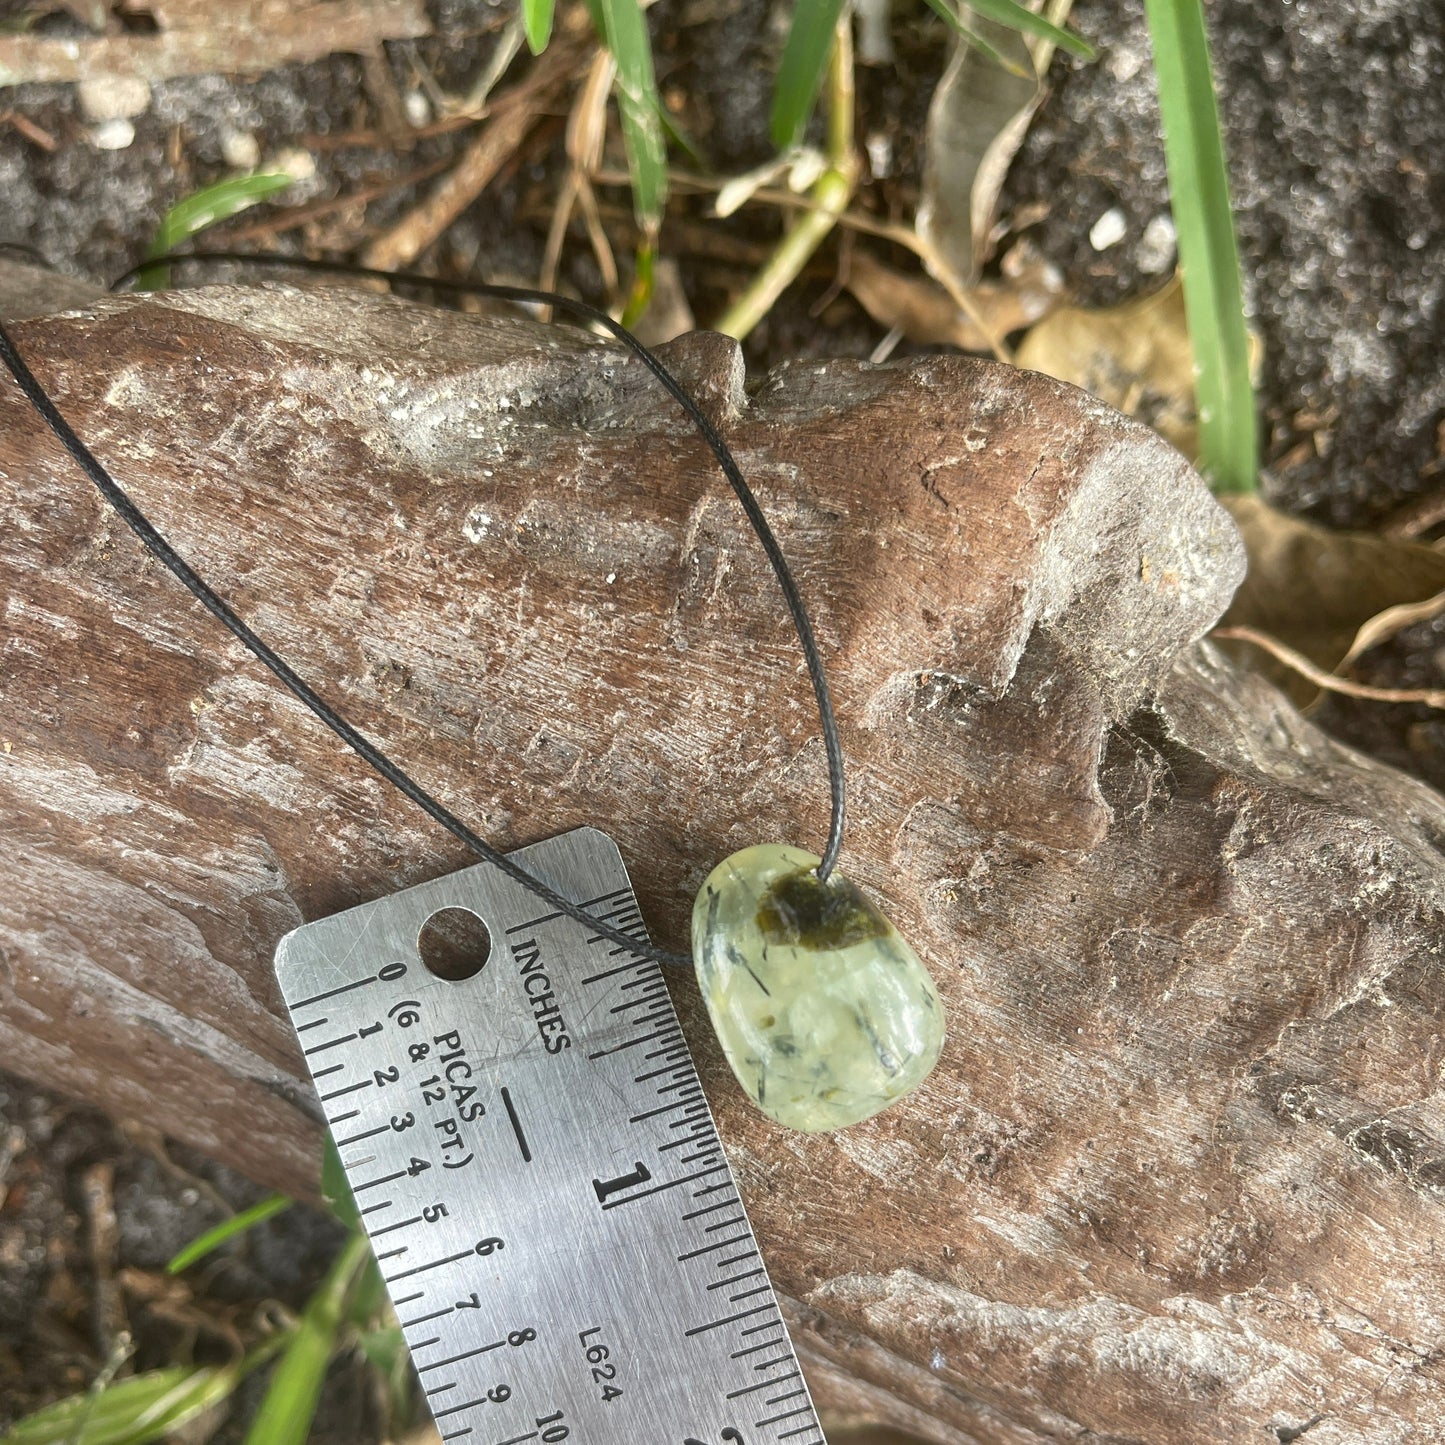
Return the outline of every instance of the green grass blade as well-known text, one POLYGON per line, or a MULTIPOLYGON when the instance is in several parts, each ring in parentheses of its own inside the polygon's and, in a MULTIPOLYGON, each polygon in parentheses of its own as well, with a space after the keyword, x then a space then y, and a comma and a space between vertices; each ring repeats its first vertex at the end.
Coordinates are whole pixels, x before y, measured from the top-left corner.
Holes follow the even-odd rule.
POLYGON ((267 1392, 245 1438, 245 1445, 304 1445, 309 1433, 323 1382, 344 1317, 347 1295, 355 1275, 369 1257, 369 1244, 364 1236, 356 1233, 349 1238, 327 1276, 308 1303, 269 1384, 267 1392))
MULTIPOLYGON (((196 234, 285 189, 294 179, 288 175, 260 173, 224 180, 185 197, 166 213, 147 251, 149 258, 167 256, 196 234)), ((170 266, 160 264, 142 267, 137 276, 136 290, 153 290, 169 287, 171 277, 170 266)))
POLYGON ((597 0, 604 22, 605 39, 617 65, 615 87, 632 182, 635 213, 646 238, 654 237, 659 228, 667 193, 666 141, 660 117, 661 110, 646 19, 637 0, 597 0))
POLYGON ((982 16, 1021 32, 1041 37, 1083 59, 1092 60, 1098 56, 1093 46, 1073 32, 1056 25, 1014 0, 967 0, 968 6, 982 16))
POLYGON ((22 1420, 3 1439, 5 1445, 47 1445, 51 1442, 73 1442, 77 1445, 134 1445, 156 1438, 189 1418, 184 1405, 205 1395, 216 1370, 204 1367, 173 1367, 129 1378, 92 1396, 85 1394, 71 1396, 22 1420))
POLYGON ((800 143, 816 104, 844 0, 798 0, 776 78, 770 124, 773 143, 782 151, 800 143))
POLYGON ((223 180, 187 196, 167 211, 146 253, 151 258, 169 254, 199 232, 275 195, 293 183, 293 177, 279 173, 257 173, 223 180))
POLYGON ((231 1395, 244 1377, 272 1357, 287 1340, 279 1334, 232 1365, 171 1367, 130 1377, 93 1394, 85 1393, 66 1398, 21 1420, 0 1439, 0 1445, 144 1445, 172 1434, 231 1395))
POLYGON ((1238 257, 1219 115, 1200 0, 1144 0, 1157 71, 1172 208, 1176 228, 1187 319, 1197 378, 1200 467, 1217 491, 1238 493, 1256 490, 1258 470, 1258 434, 1238 257))
POLYGON ((411 1369, 410 1354, 399 1327, 393 1325, 362 1332, 358 1335, 357 1344, 369 1364, 379 1377, 386 1415, 398 1427, 407 1420, 411 1412, 414 1376, 411 1369))
POLYGON ((396 1326, 386 1326, 362 1333, 358 1338, 358 1344, 369 1363, 385 1377, 392 1378, 404 1369, 409 1357, 407 1347, 400 1328, 396 1326))
POLYGON ((928 5, 959 37, 991 61, 1010 73, 1023 78, 1033 79, 1033 72, 1001 52, 975 31, 965 26, 948 0, 927 0, 928 5))
POLYGON ((553 28, 555 0, 523 0, 522 6, 525 34, 531 52, 535 55, 541 54, 549 43, 553 28))
POLYGON ((351 1230, 358 1232, 361 1228, 359 1211, 337 1149, 334 1139, 328 1134, 324 1146, 321 1185, 322 1198, 330 1212, 351 1230))
POLYGON ((168 1262, 166 1269, 169 1274, 177 1274, 233 1238, 290 1207, 292 1201, 287 1196, 276 1194, 263 1199, 256 1204, 209 1230, 187 1245, 168 1262))
POLYGON ((386 1285, 374 1256, 368 1259, 356 1278, 347 1303, 346 1321, 360 1330, 370 1329, 385 1315, 388 1305, 386 1285))

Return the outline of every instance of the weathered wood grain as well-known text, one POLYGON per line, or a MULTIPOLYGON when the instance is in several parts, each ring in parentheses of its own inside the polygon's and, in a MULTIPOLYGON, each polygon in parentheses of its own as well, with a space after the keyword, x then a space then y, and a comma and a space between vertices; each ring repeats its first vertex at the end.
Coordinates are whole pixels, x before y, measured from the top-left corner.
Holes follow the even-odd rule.
MULTIPOLYGON (((1198 638, 1226 604, 1242 565, 1234 530, 1180 458, 1144 429, 1050 380, 964 359, 784 367, 747 396, 731 343, 692 336, 670 351, 728 433, 798 568, 835 681, 854 794, 847 870, 878 895, 936 973, 952 1020, 943 1066, 927 1086, 884 1117, 834 1137, 787 1136, 750 1113, 718 1056, 687 978, 673 989, 813 1378, 827 1399, 950 1445, 1061 1440, 1259 1442, 1308 1427, 1310 1445, 1445 1438, 1442 1332, 1444 805, 1425 788, 1327 741, 1265 684, 1240 675, 1198 638)), ((826 780, 805 678, 765 563, 701 444, 631 360, 576 333, 433 312, 367 294, 215 288, 114 301, 17 325, 18 339, 75 424, 175 541, 269 638, 421 779, 501 846, 600 820, 621 842, 656 937, 680 945, 694 888, 718 857, 746 842, 821 838, 826 780)), ((467 861, 274 687, 137 548, 9 387, 0 387, 0 818, 0 1048, 7 1066, 151 1121, 279 1187, 312 1187, 318 1138, 299 1059, 270 978, 270 950, 285 929, 467 861)))
POLYGON ((415 39, 431 32, 425 8, 415 0, 323 0, 229 0, 221 7, 202 0, 148 0, 144 13, 158 24, 154 34, 106 34, 82 38, 17 33, 0 35, 0 88, 36 82, 67 82, 114 76, 157 82, 177 76, 203 74, 259 74, 282 63, 306 63, 334 53, 376 51, 385 40, 415 39))

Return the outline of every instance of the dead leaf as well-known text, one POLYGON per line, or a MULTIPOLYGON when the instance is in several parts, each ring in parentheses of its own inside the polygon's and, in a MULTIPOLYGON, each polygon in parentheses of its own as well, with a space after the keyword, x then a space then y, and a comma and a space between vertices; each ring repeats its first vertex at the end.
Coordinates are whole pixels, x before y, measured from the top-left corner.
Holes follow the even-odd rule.
POLYGON ((336 52, 367 54, 386 40, 416 39, 431 32, 422 0, 232 0, 218 6, 214 0, 154 0, 144 8, 158 26, 156 33, 104 35, 84 39, 30 34, 0 36, 0 87, 32 82, 68 82, 112 76, 158 81, 181 75, 259 73, 284 64, 314 61, 336 52))
MULTIPOLYGON (((1249 558, 1247 577, 1221 623, 1224 628, 1241 627, 1264 633, 1307 658, 1316 667, 1330 674, 1409 621, 1436 614, 1421 607, 1443 607, 1439 595, 1445 591, 1445 554, 1423 545, 1364 533, 1335 531, 1278 511, 1256 497, 1222 497, 1240 528, 1249 558)), ((1316 685, 1279 659, 1263 668, 1302 706, 1317 699, 1316 685)), ((1261 662, 1257 652, 1246 657, 1251 666, 1261 662)))
MULTIPOLYGON (((1147 423, 1190 459, 1197 456, 1197 425, 1192 352, 1189 341, 1182 285, 1177 273, 1161 290, 1111 308, 1094 310, 1060 306, 1033 328, 1018 346, 1014 363, 1079 386, 1121 411, 1147 423)), ((1258 337, 1250 333, 1251 373, 1257 372, 1263 353, 1258 337)))
POLYGON ((1158 292, 1111 308, 1096 310, 1061 306, 1033 328, 1018 346, 1016 364, 1076 385, 1115 407, 1146 422, 1186 455, 1193 457, 1197 450, 1197 421, 1194 397, 1193 363, 1186 322, 1182 287, 1177 276, 1158 292))
POLYGON ((1043 93, 1030 51, 1019 32, 974 14, 968 24, 1018 70, 1015 74, 955 34, 950 61, 931 99, 926 127, 922 190, 916 220, 917 231, 939 261, 950 268, 959 285, 970 286, 977 281, 990 250, 990 237, 1003 183, 1043 93))
POLYGON ((897 327, 912 341, 927 345, 951 345, 965 351, 990 351, 992 340, 1033 324, 1058 304, 1062 283, 1059 273, 1030 246, 1021 243, 1005 260, 1003 279, 971 287, 967 293, 974 315, 966 313, 943 287, 923 274, 895 271, 859 248, 852 251, 843 284, 877 323, 890 329, 897 327))

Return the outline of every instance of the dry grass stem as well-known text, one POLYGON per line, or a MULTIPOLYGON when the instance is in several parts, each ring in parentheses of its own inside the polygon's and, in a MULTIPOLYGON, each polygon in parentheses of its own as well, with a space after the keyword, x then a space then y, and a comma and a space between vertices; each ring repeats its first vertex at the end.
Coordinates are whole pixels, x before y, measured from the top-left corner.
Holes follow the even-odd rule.
POLYGON ((1379 529, 1383 536, 1405 540, 1416 540, 1436 526, 1445 521, 1445 488, 1410 501, 1391 514, 1379 529))
POLYGON ((618 291, 618 275, 615 258, 602 226, 591 178, 600 165, 606 136, 607 106, 617 67, 610 53, 602 49, 595 55, 569 115, 566 134, 568 165, 550 223, 539 282, 541 289, 555 290, 559 263, 573 211, 580 204, 592 246, 610 303, 615 301, 618 291))
POLYGON ((230 0, 222 7, 209 0, 168 0, 156 8, 157 33, 109 34, 84 39, 27 33, 0 35, 0 87, 35 82, 72 82, 106 76, 134 77, 154 82, 184 75, 261 73, 286 64, 312 62, 334 53, 369 54, 385 40, 417 39, 432 29, 420 0, 330 0, 326 3, 279 3, 275 0, 230 0))
MULTIPOLYGON (((811 195, 799 195, 785 189, 762 187, 754 191, 743 204, 758 204, 813 213, 828 218, 832 225, 895 243, 913 252, 932 271, 936 258, 932 246, 912 229, 901 224, 882 221, 853 209, 838 211, 811 195)), ((981 346, 1005 364, 1014 364, 1013 352, 975 296, 960 284, 938 281, 981 338, 981 346)), ((728 184, 728 178, 716 179, 671 171, 670 184, 678 193, 717 193, 728 184)), ((625 185, 630 180, 625 172, 600 168, 593 177, 601 185, 625 185)))
POLYGON ((1209 635, 1215 639, 1247 642, 1268 652, 1283 664, 1322 689, 1361 699, 1398 703, 1419 703, 1436 709, 1445 709, 1445 689, 1399 689, 1383 688, 1355 682, 1325 671, 1301 653, 1268 634, 1248 626, 1218 627, 1209 635))
POLYGON ((1359 629, 1349 649, 1338 665, 1338 669, 1345 668, 1365 652, 1394 636, 1403 629, 1419 622, 1430 620, 1445 613, 1445 590, 1433 596, 1416 602, 1401 604, 1385 609, 1365 622, 1359 629))
POLYGON ((28 140, 50 154, 54 154, 59 148, 60 143, 56 138, 30 118, 18 111, 11 109, 0 113, 0 124, 8 124, 28 140))
POLYGON ((496 100, 487 124, 439 186, 394 227, 371 244, 362 255, 363 264, 385 270, 408 266, 444 233, 514 155, 531 130, 572 77, 586 48, 573 31, 571 39, 558 39, 536 63, 524 80, 496 100))

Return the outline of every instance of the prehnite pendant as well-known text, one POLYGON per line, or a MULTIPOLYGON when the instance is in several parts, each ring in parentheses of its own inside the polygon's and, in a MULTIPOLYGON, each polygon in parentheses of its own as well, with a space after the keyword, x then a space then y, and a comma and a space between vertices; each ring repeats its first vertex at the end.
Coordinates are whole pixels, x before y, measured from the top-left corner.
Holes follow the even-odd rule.
POLYGON ((701 992, 729 1063, 746 1092, 764 1113, 779 1123, 807 1133, 839 1129, 871 1117, 916 1087, 935 1068, 944 1038, 944 1013, 928 971, 882 913, 852 884, 834 872, 825 884, 815 874, 820 859, 792 846, 762 845, 736 852, 716 867, 701 887, 693 912, 692 943, 701 992))

